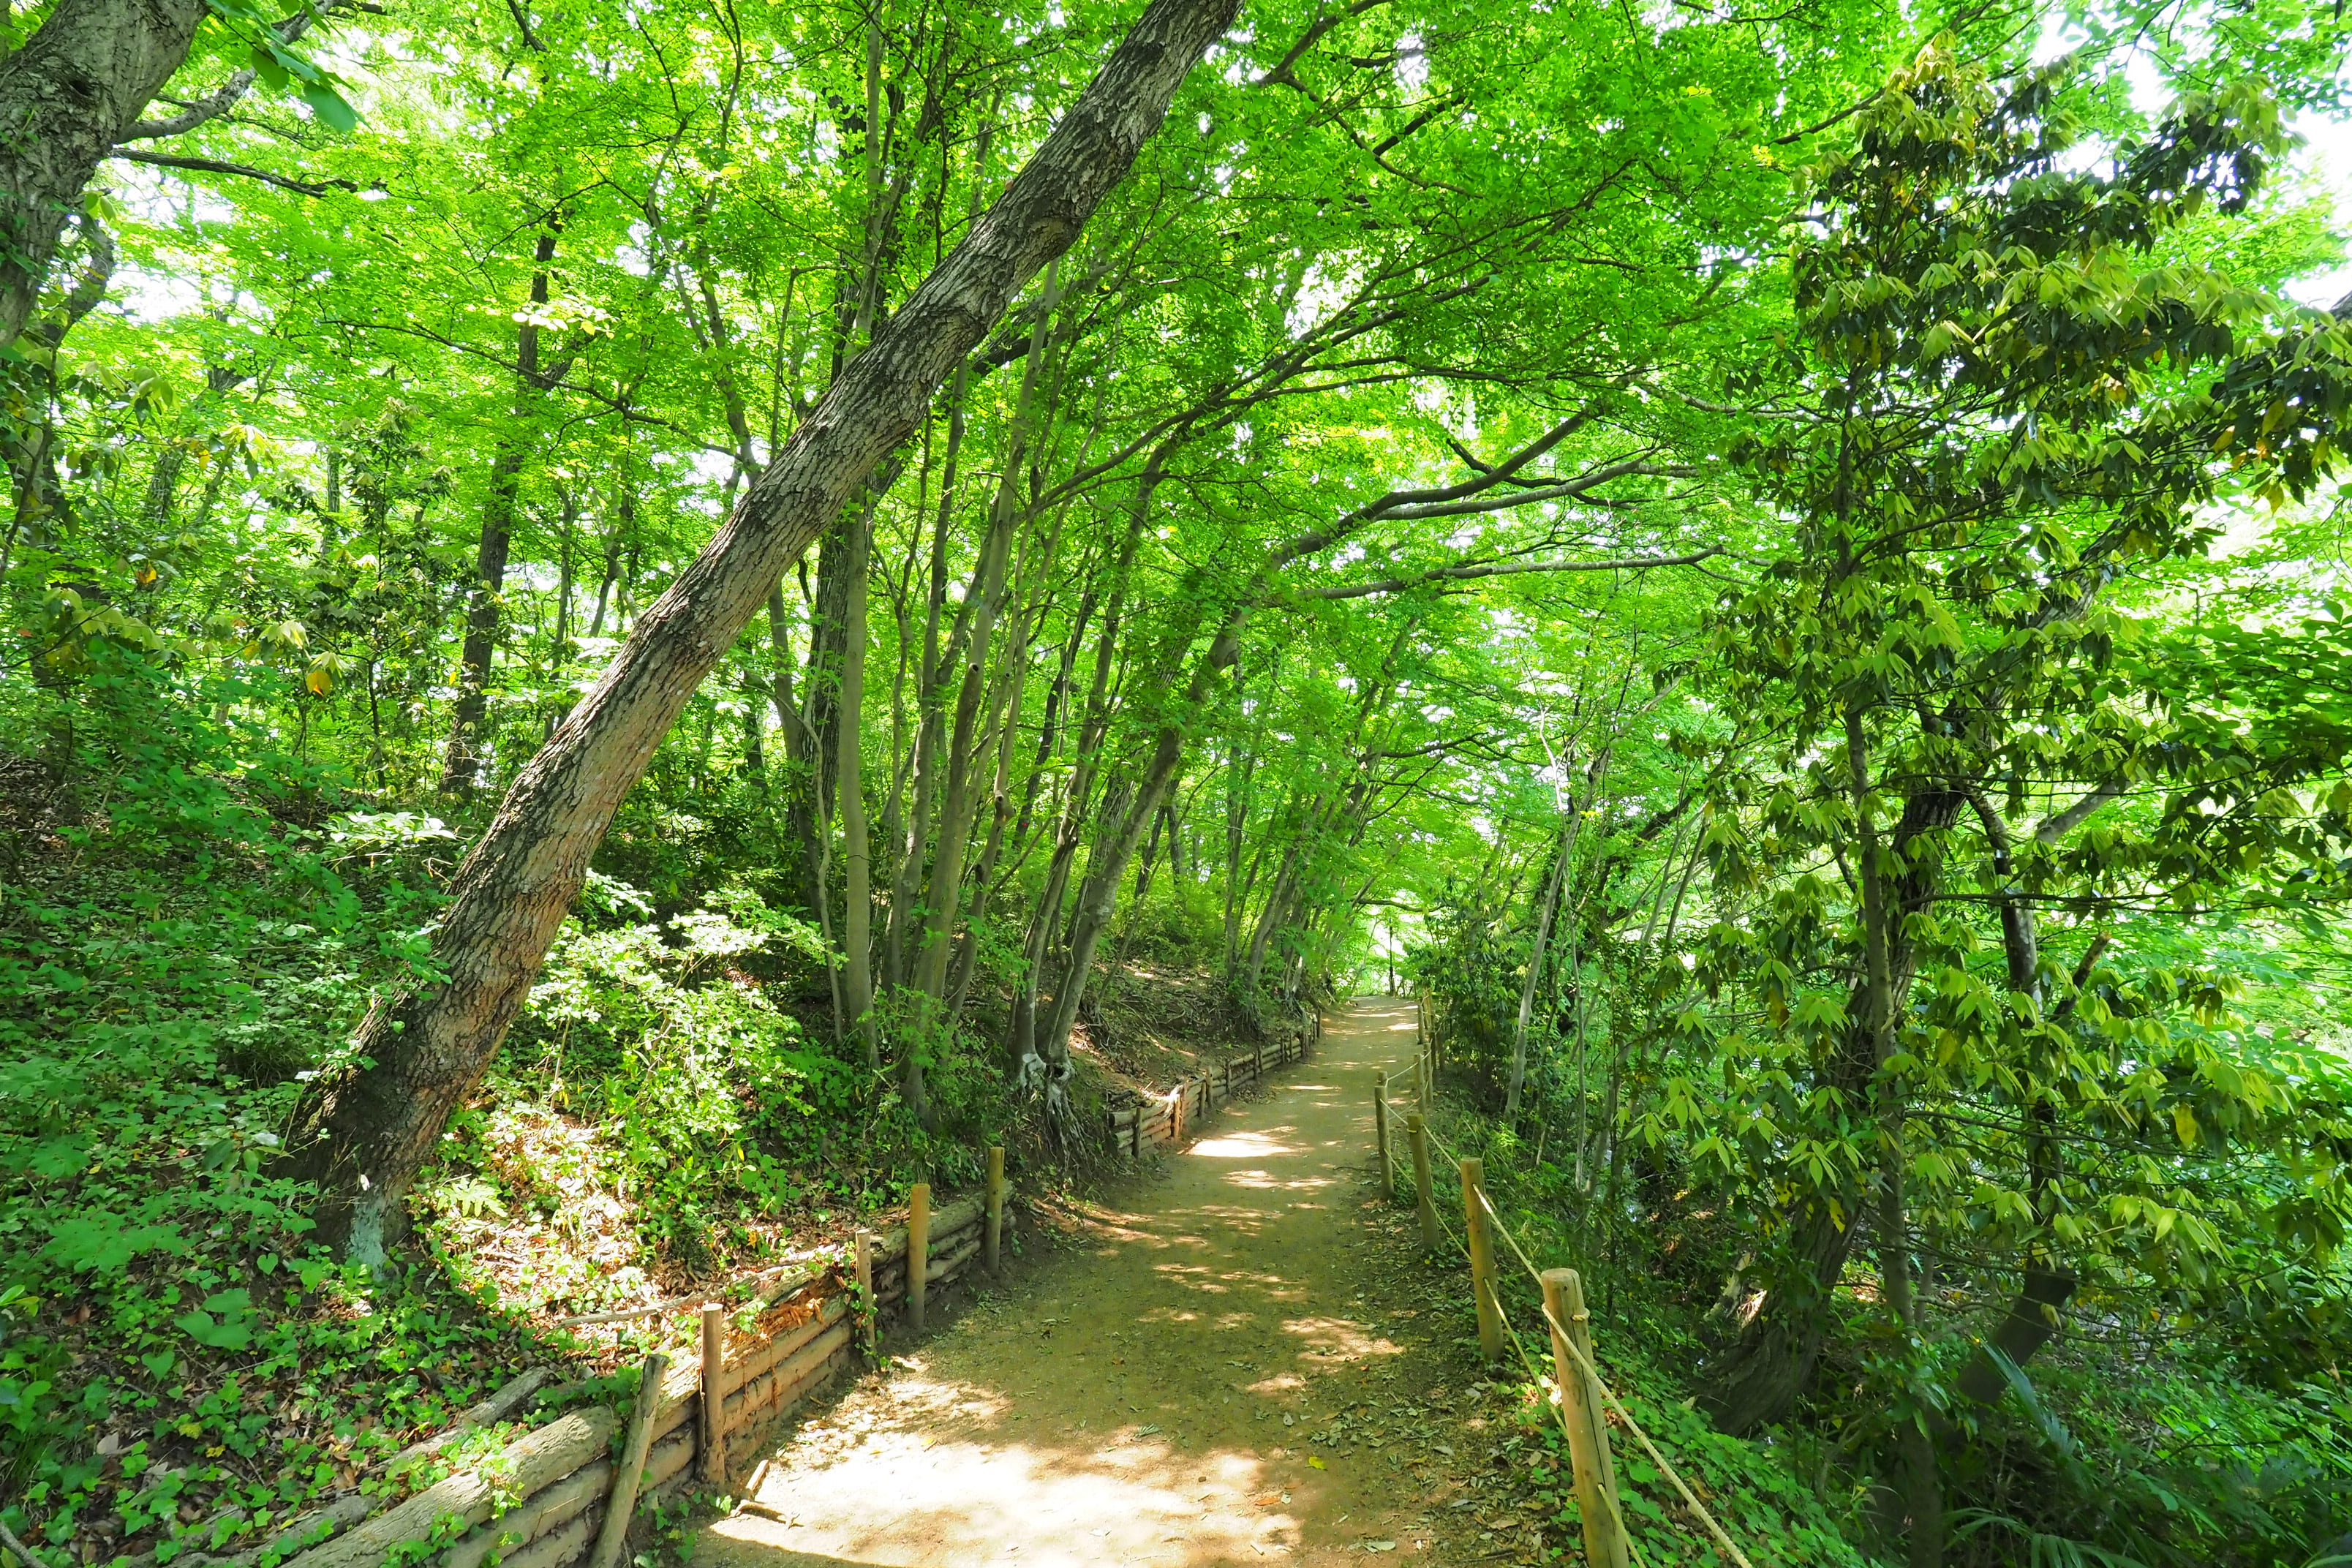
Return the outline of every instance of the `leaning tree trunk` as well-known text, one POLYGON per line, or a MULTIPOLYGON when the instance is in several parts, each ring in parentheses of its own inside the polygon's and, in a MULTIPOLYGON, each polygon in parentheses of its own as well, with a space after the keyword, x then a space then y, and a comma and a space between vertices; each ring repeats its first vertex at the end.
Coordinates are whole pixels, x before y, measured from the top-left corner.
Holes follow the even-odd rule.
POLYGON ((0 344, 12 343, 26 328, 67 216, 79 209, 88 180, 184 59, 198 26, 209 11, 203 0, 59 0, 25 47, 0 61, 0 121, 9 131, 0 142, 0 344))
POLYGON ((575 902, 593 852, 678 711, 758 610, 784 567, 834 521, 877 466, 914 431, 934 393, 1043 267, 1065 251, 1161 121, 1176 89, 1210 43, 1229 27, 1238 0, 1155 0, 1002 197, 847 367, 695 562, 638 620, 614 662, 512 784, 490 826, 459 868, 432 951, 446 979, 387 994, 362 1023, 354 1055, 373 1064, 335 1082, 311 1111, 303 1168, 322 1184, 321 1228, 357 1259, 377 1258, 403 1219, 402 1197, 461 1097, 478 1080, 526 997, 552 937, 575 902))
POLYGON ((1118 886, 1148 826, 1157 815, 1181 771, 1186 724, 1206 700, 1213 681, 1235 662, 1252 602, 1246 597, 1230 610, 1201 659, 1174 714, 1157 732, 1142 781, 1108 842, 1098 846, 1080 892, 1052 1016, 1042 1040, 1042 1057, 1050 1068, 1064 1061, 1097 950, 1115 913, 1118 886))

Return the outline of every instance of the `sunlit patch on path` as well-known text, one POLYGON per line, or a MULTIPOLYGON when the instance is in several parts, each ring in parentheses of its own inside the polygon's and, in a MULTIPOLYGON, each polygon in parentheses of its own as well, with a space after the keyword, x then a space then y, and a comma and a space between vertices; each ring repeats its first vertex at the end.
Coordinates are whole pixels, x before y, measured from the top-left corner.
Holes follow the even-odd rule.
POLYGON ((1373 1541, 1387 1561, 1434 1559, 1412 1525, 1427 1499, 1410 1453, 1321 1453, 1308 1434, 1333 1411, 1394 1381, 1405 1351, 1356 1314, 1349 1248, 1370 1132, 1370 1109, 1343 1086, 1391 1057, 1413 1021, 1410 1004, 1361 1004, 1328 1027, 1320 1056, 1259 1103, 1235 1106, 1160 1180, 1131 1190, 1118 1207, 1084 1210, 1082 1242, 842 1399, 779 1449, 747 1509, 708 1528, 696 1560, 737 1568, 854 1564, 902 1568, 1135 1563, 1184 1568, 1229 1563, 1363 1562, 1373 1541))

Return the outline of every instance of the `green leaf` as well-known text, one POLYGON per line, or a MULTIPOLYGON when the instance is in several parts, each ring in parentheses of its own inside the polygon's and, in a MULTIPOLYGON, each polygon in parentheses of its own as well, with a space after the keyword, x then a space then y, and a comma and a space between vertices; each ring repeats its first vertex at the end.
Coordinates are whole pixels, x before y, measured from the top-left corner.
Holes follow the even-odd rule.
POLYGON ((324 82, 306 82, 300 87, 299 95, 320 121, 338 132, 348 132, 354 131, 360 123, 359 112, 332 87, 324 82))

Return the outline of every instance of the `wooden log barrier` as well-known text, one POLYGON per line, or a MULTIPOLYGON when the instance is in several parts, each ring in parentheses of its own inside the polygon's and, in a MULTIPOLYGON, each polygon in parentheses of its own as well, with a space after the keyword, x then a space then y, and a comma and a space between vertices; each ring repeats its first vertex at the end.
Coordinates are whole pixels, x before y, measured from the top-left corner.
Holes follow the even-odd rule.
POLYGON ((725 1428, 729 1433, 748 1432, 763 1425, 836 1369, 833 1363, 853 1340, 854 1325, 837 1318, 822 1328, 797 1353, 782 1361, 767 1373, 745 1385, 725 1406, 725 1428))
POLYGON ((1574 1483, 1589 1568, 1628 1568, 1628 1544, 1623 1530, 1602 1401, 1597 1379, 1583 1367, 1591 1359, 1589 1320, 1579 1274, 1574 1269, 1548 1269, 1540 1276, 1555 1355, 1555 1380, 1561 1397, 1563 1420, 1570 1441, 1574 1483), (1585 1359, 1580 1363, 1570 1349, 1570 1337, 1585 1359))
MULTIPOLYGON (((590 1568, 615 1568, 637 1498, 653 1436, 653 1417, 667 1372, 668 1357, 659 1351, 647 1355, 644 1364, 606 1512, 590 1568)), ((473 1564, 457 1563, 454 1552, 448 1568, 473 1568, 473 1564)))
POLYGON ((1002 1278, 1001 1247, 1004 1201, 1004 1151, 1002 1145, 992 1145, 986 1152, 985 1195, 986 1207, 983 1267, 992 1280, 1002 1278))
POLYGON ((1373 1105, 1379 1180, 1384 1197, 1391 1190, 1391 1171, 1387 1104, 1387 1072, 1383 1069, 1375 1071, 1374 1080, 1373 1105))
POLYGON ((820 1341, 835 1345, 845 1342, 852 1326, 844 1322, 852 1313, 846 1294, 827 1298, 809 1320, 780 1333, 745 1356, 730 1379, 730 1389, 722 1405, 721 1430, 730 1434, 753 1419, 761 1404, 772 1402, 778 1391, 807 1365, 807 1347, 820 1341), (843 1330, 839 1338, 830 1334, 837 1325, 843 1330))
POLYGON ((1504 1351, 1503 1331, 1498 1302, 1496 1297, 1492 1238, 1488 1229, 1483 1197, 1483 1160, 1465 1157, 1459 1163, 1480 1345, 1484 1359, 1490 1363, 1500 1362, 1504 1351))
POLYGON ((596 1517, 593 1510, 583 1510, 565 1522, 524 1545, 501 1555, 500 1568, 554 1568, 568 1563, 589 1545, 596 1517))
POLYGON ((338 1537, 291 1558, 287 1568, 379 1568, 394 1548, 410 1542, 430 1539, 446 1520, 457 1519, 476 1526, 489 1519, 503 1497, 529 1496, 603 1458, 619 1422, 612 1411, 600 1406, 576 1411, 505 1447, 498 1477, 478 1468, 458 1473, 338 1537))

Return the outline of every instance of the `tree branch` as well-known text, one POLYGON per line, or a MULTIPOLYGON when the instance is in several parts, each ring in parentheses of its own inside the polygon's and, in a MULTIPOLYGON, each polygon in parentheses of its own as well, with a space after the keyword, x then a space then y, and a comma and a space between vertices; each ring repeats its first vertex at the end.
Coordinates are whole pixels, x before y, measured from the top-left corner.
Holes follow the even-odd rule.
POLYGON ((1341 600, 1400 592, 1439 581, 1458 581, 1530 573, 1582 572, 1645 569, 1695 564, 1725 552, 1712 548, 1683 555, 1624 558, 1606 560, 1556 563, 1494 563, 1436 568, 1413 577, 1391 579, 1304 591, 1295 596, 1300 599, 1341 600))
POLYGON ((253 179, 301 195, 317 198, 337 189, 356 193, 362 188, 356 182, 338 177, 313 182, 293 179, 247 165, 212 159, 163 153, 118 145, 110 155, 126 161, 184 171, 218 174, 253 179))
POLYGON ((2054 845, 2068 833, 2122 793, 2121 784, 2113 782, 2099 785, 2073 805, 2046 820, 2034 833, 2035 841, 2045 846, 2054 845))
POLYGON ((163 120, 143 120, 133 123, 117 142, 118 148, 130 142, 180 135, 226 113, 246 94, 256 79, 256 72, 248 68, 234 74, 219 90, 186 107, 183 113, 163 120))

